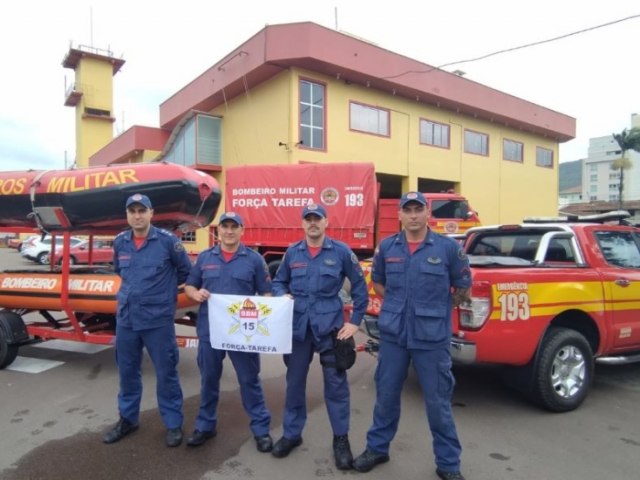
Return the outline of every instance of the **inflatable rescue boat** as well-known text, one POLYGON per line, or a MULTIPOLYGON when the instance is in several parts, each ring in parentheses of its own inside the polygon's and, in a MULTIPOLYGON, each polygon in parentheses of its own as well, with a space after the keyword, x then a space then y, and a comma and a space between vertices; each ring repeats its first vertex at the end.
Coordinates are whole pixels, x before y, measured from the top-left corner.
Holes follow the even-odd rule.
POLYGON ((163 162, 155 162, 64 170, 0 172, 0 227, 37 228, 47 231, 94 231, 115 230, 127 228, 125 205, 126 198, 135 193, 145 194, 151 199, 154 209, 153 225, 172 230, 185 225, 200 227, 208 225, 215 217, 221 198, 220 188, 216 180, 209 175, 191 168, 163 162))

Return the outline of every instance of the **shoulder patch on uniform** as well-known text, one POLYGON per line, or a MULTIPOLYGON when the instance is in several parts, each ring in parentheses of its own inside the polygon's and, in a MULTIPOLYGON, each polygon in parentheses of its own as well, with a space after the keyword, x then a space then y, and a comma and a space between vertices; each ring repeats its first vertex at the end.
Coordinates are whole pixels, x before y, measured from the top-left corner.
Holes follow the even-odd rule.
POLYGON ((359 264, 359 262, 357 256, 352 252, 350 256, 351 262, 354 264, 359 264))
POLYGON ((184 245, 180 242, 176 242, 174 245, 174 250, 177 252, 185 251, 184 245))
POLYGON ((462 260, 466 259, 467 257, 466 253, 463 248, 459 248, 457 254, 459 259, 462 260))

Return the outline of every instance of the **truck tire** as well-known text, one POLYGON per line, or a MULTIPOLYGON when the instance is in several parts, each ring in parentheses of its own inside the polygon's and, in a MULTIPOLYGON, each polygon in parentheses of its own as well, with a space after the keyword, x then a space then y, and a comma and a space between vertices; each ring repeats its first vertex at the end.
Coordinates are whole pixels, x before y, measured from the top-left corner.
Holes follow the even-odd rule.
MULTIPOLYGON (((7 334, 3 326, 4 325, 0 325, 0 369, 3 369, 11 364, 15 359, 17 355, 18 351, 18 346, 13 344, 9 344, 9 339, 7 334)), ((3 321, 3 318, 0 318, 0 321, 3 321)))
POLYGON ((594 366, 593 352, 590 345, 584 336, 575 330, 558 327, 551 327, 544 337, 534 371, 533 386, 534 399, 545 408, 554 412, 564 412, 573 410, 579 406, 587 396, 593 378, 594 366))

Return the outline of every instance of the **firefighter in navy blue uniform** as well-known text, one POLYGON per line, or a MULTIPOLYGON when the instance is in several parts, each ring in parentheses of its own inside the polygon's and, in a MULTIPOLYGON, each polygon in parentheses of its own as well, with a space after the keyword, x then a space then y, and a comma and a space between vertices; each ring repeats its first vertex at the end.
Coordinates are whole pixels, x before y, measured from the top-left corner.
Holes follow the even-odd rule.
POLYGON ((292 353, 283 357, 287 368, 287 384, 282 436, 274 446, 272 454, 277 457, 284 457, 302 443, 302 432, 307 418, 306 403, 306 381, 314 351, 319 352, 324 375, 324 397, 333 432, 333 448, 336 466, 340 469, 350 469, 353 459, 348 438, 350 411, 349 388, 346 370, 336 368, 335 341, 347 341, 353 336, 362 320, 368 303, 368 295, 362 270, 356 257, 347 245, 324 235, 328 224, 326 211, 322 205, 310 204, 303 209, 302 224, 305 234, 305 239, 291 245, 287 250, 274 279, 273 293, 277 296, 288 294, 294 299, 292 353), (338 295, 346 278, 350 280, 353 311, 350 321, 345 323, 343 312, 343 303, 338 295))
POLYGON ((179 357, 175 331, 174 319, 177 303, 178 285, 184 283, 190 271, 191 263, 180 240, 170 232, 151 226, 153 211, 150 199, 146 195, 134 194, 126 200, 127 221, 132 228, 116 236, 114 243, 114 270, 121 278, 121 285, 117 294, 116 355, 120 381, 118 404, 120 419, 103 437, 104 443, 114 443, 138 428, 139 412, 142 392, 141 366, 143 347, 146 348, 154 366, 157 380, 156 393, 161 417, 167 429, 166 442, 169 447, 178 446, 182 440, 182 409, 183 397, 177 371, 179 357))
POLYGON ((260 355, 256 353, 219 350, 213 348, 210 342, 208 307, 208 299, 212 294, 255 295, 271 295, 271 280, 267 265, 261 256, 240 242, 244 228, 242 218, 234 212, 226 212, 221 216, 218 227, 219 244, 200 253, 186 283, 185 291, 188 296, 201 304, 198 312, 197 331, 199 341, 197 361, 201 376, 200 406, 193 434, 187 440, 188 446, 199 446, 216 435, 217 417, 216 411, 220 393, 220 380, 223 369, 223 361, 227 353, 235 369, 240 388, 242 403, 250 419, 250 427, 254 435, 257 449, 262 452, 270 452, 273 444, 269 431, 271 418, 265 402, 259 375, 260 371, 260 355))
POLYGON ((462 249, 454 240, 438 234, 428 228, 429 211, 423 195, 418 192, 409 192, 401 197, 399 216, 404 231, 382 240, 374 256, 372 275, 374 289, 383 299, 379 320, 380 344, 376 374, 376 401, 373 414, 373 423, 368 432, 366 451, 354 460, 353 468, 364 473, 379 464, 389 460, 389 446, 397 431, 400 415, 401 391, 408 372, 409 363, 413 363, 423 392, 428 422, 432 434, 437 476, 444 480, 465 480, 460 471, 461 447, 456 430, 451 407, 451 399, 455 382, 452 374, 449 348, 452 331, 451 314, 452 307, 468 300, 471 282, 468 260, 462 249))

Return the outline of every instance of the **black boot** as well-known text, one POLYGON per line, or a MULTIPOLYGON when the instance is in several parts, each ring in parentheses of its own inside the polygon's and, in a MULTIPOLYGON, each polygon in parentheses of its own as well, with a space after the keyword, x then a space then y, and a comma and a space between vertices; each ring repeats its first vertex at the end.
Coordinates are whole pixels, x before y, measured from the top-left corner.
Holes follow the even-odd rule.
POLYGON ((109 430, 104 434, 102 438, 104 443, 109 444, 114 443, 122 439, 122 438, 138 429, 138 425, 134 425, 122 417, 120 417, 119 421, 109 430))
POLYGON ((333 441, 333 447, 336 467, 341 470, 348 470, 352 468, 353 458, 352 452, 350 446, 348 435, 334 436, 333 441))

